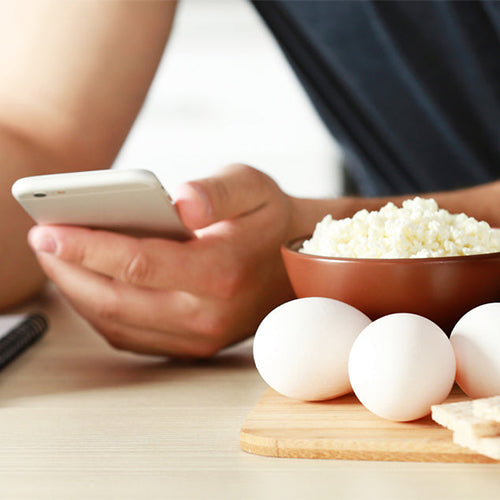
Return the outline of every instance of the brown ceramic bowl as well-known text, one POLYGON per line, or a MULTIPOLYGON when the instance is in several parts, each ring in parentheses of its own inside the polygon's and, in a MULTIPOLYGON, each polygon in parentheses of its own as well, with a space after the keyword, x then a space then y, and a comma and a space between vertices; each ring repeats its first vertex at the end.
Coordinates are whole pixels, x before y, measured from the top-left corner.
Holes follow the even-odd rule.
POLYGON ((297 297, 319 296, 337 299, 358 308, 373 320, 384 315, 397 312, 409 312, 423 315, 440 325, 448 335, 460 317, 475 306, 489 302, 500 301, 500 252, 496 253, 456 257, 409 259, 367 259, 322 257, 298 252, 307 236, 295 240, 282 246, 282 256, 291 283, 297 297))

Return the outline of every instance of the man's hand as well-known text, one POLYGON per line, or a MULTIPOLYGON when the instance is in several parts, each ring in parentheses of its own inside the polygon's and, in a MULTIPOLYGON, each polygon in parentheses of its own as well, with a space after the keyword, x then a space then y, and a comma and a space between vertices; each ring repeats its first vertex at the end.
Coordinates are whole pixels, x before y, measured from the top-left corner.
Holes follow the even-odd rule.
POLYGON ((194 239, 183 243, 160 239, 138 239, 109 232, 70 227, 38 226, 31 230, 29 240, 43 269, 77 310, 115 347, 145 353, 169 355, 175 357, 209 357, 226 346, 253 334, 260 320, 274 307, 293 296, 280 256, 279 245, 291 236, 293 203, 268 176, 250 167, 237 165, 226 169, 216 176, 182 185, 177 192, 176 201, 182 221, 197 234, 194 239))

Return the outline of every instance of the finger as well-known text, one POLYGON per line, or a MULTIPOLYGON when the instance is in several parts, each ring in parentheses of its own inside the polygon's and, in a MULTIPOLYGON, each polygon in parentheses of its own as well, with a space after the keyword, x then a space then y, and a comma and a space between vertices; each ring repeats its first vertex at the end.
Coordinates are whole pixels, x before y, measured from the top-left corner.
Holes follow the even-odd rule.
POLYGON ((238 164, 229 166, 216 175, 211 177, 182 184, 177 188, 174 197, 179 214, 182 220, 187 227, 193 230, 202 228, 221 220, 234 218, 254 211, 267 203, 278 188, 275 182, 267 175, 249 166, 238 164))
MULTIPOLYGON (((156 355, 187 359, 194 358, 204 358, 212 356, 215 352, 209 343, 203 338, 197 338, 193 336, 180 335, 173 332, 153 330, 144 328, 140 328, 90 315, 84 316, 91 325, 112 347, 141 354, 156 355)), ((77 312, 84 314, 79 305, 70 302, 77 312)))
POLYGON ((144 326, 148 328, 154 324, 161 324, 171 331, 185 332, 190 329, 188 321, 196 312, 196 301, 189 295, 182 292, 173 291, 160 293, 154 290, 142 289, 120 283, 76 265, 62 261, 50 255, 39 255, 39 261, 47 276, 57 285, 61 292, 85 309, 86 315, 93 311, 93 315, 99 316, 112 321, 119 321, 134 326, 144 326), (153 319, 152 311, 156 312, 153 319))
POLYGON ((180 290, 203 295, 224 293, 224 286, 214 286, 215 283, 221 284, 229 274, 224 272, 224 268, 229 269, 235 256, 228 250, 213 244, 209 241, 202 242, 195 239, 182 243, 176 241, 159 239, 139 239, 124 235, 109 232, 76 227, 50 226, 33 226, 28 235, 29 242, 36 253, 53 254, 64 261, 76 264, 124 283, 142 287, 161 289, 180 290), (215 265, 219 260, 221 264, 215 265))
MULTIPOLYGON (((140 289, 119 283, 75 265, 60 260, 50 255, 39 255, 39 261, 48 277, 54 281, 60 290, 79 313, 98 327, 103 329, 103 334, 112 340, 112 344, 122 348, 143 345, 140 336, 127 336, 122 332, 133 331, 159 331, 166 336, 161 348, 169 354, 181 352, 198 357, 211 356, 222 347, 214 334, 221 329, 221 316, 217 316, 205 303, 190 295, 183 292, 162 292, 140 289), (121 330, 122 326, 128 329, 121 330)), ((158 344, 159 338, 151 336, 151 341, 147 343, 148 348, 158 344)))

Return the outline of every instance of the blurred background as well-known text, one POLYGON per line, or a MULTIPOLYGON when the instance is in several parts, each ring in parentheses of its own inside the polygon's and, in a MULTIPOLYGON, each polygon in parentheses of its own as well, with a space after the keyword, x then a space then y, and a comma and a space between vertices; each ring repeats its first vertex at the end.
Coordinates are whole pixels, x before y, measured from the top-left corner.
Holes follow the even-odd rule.
POLYGON ((177 13, 175 25, 161 64, 145 104, 132 131, 115 163, 115 168, 146 168, 154 171, 170 192, 183 181, 209 175, 226 164, 240 162, 257 167, 272 176, 288 194, 305 197, 334 196, 342 192, 339 167, 340 151, 320 121, 276 43, 248 0, 182 0, 177 13))

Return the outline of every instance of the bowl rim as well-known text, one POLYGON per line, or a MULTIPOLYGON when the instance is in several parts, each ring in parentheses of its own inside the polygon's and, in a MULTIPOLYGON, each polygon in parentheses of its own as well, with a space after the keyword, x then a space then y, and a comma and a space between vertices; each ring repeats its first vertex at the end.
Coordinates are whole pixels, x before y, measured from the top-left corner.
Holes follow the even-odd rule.
POLYGON ((373 258, 340 257, 324 256, 299 252, 297 247, 304 241, 311 238, 312 234, 298 237, 281 244, 281 253, 287 253, 306 260, 354 263, 388 263, 386 264, 405 263, 421 264, 428 263, 457 262, 461 262, 475 260, 494 260, 500 258, 500 251, 496 252, 456 256, 432 257, 396 258, 373 258))

